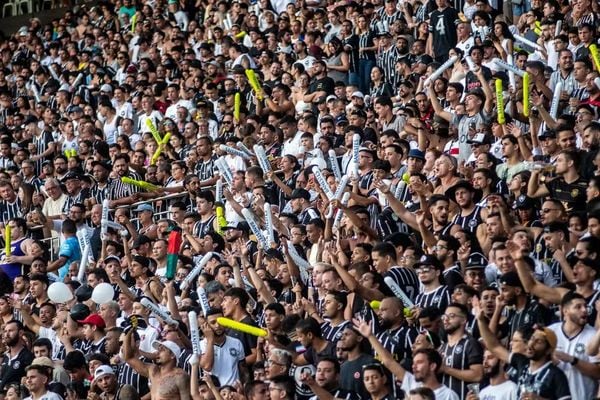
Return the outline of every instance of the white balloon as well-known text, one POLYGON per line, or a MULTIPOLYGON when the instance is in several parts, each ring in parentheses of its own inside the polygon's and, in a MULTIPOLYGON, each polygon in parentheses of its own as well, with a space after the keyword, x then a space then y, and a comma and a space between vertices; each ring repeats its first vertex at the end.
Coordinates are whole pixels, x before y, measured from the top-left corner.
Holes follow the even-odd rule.
POLYGON ((48 287, 47 294, 50 300, 56 303, 65 303, 73 299, 73 294, 70 289, 65 283, 61 282, 54 282, 48 287))
POLYGON ((91 298, 95 303, 100 304, 104 304, 109 302, 113 300, 115 292, 111 284, 107 283, 100 283, 93 290, 91 298))

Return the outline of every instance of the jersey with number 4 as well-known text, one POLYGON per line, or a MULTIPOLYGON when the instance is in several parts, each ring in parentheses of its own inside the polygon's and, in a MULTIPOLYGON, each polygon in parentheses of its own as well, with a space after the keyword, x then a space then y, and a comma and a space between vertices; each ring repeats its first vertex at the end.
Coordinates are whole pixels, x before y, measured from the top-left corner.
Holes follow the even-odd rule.
POLYGON ((435 9, 430 15, 430 30, 433 36, 433 48, 436 58, 443 57, 447 58, 450 49, 456 47, 457 41, 457 37, 456 22, 459 18, 456 9, 448 7, 443 10, 435 9))

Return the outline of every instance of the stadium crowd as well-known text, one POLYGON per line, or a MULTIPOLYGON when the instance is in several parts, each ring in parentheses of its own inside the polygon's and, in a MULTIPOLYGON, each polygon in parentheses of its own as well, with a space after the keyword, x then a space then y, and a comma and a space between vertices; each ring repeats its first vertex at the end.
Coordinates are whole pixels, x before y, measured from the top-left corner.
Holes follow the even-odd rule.
MULTIPOLYGON (((64 15, 46 24, 37 19, 0 38, 0 232, 5 245, 0 253, 1 399, 64 400, 186 399, 219 400, 407 399, 414 400, 590 400, 598 397, 600 374, 600 55, 600 3, 596 0, 212 0, 117 0, 75 4, 63 0, 64 15)), ((45 12, 46 1, 29 0, 37 15, 45 12)))

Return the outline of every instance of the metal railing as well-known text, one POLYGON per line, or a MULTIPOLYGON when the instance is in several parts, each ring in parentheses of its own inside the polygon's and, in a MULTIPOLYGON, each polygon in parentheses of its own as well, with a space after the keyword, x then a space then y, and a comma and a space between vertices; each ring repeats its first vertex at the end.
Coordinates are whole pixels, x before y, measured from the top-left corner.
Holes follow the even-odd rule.
MULTIPOLYGON (((149 203, 153 205, 157 202, 162 201, 167 201, 183 197, 185 197, 186 191, 181 193, 176 193, 160 197, 153 199, 141 201, 129 205, 118 207, 119 208, 126 208, 133 209, 140 205, 149 203)), ((51 237, 42 239, 39 241, 43 243, 48 247, 50 255, 51 261, 55 261, 58 256, 58 251, 60 247, 60 236, 55 237, 51 237)), ((168 216, 169 210, 157 212, 153 214, 157 220, 165 218, 168 216)), ((137 224, 138 218, 133 218, 129 220, 135 224, 137 224)), ((117 209, 112 209, 111 212, 113 212, 117 209)), ((35 227, 31 229, 35 229, 35 227)))

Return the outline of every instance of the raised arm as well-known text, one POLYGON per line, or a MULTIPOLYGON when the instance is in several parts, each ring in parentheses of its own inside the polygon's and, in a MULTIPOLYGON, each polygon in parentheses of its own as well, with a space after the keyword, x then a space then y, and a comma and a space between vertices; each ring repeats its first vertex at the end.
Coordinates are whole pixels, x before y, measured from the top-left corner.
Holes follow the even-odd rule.
POLYGON ((507 349, 503 346, 494 334, 489 328, 487 319, 482 312, 477 316, 477 321, 479 330, 486 349, 490 351, 497 357, 504 362, 508 362, 509 357, 509 353, 507 349))
POLYGON ((354 320, 353 321, 355 329, 364 337, 367 339, 377 354, 380 358, 383 365, 401 382, 404 378, 406 371, 394 358, 392 354, 378 341, 377 337, 373 334, 370 323, 364 321, 354 320))
POLYGON ((136 355, 134 350, 135 348, 135 344, 133 334, 133 328, 126 335, 123 344, 123 352, 125 360, 129 365, 141 375, 145 377, 150 377, 150 370, 149 365, 142 362, 136 355))

